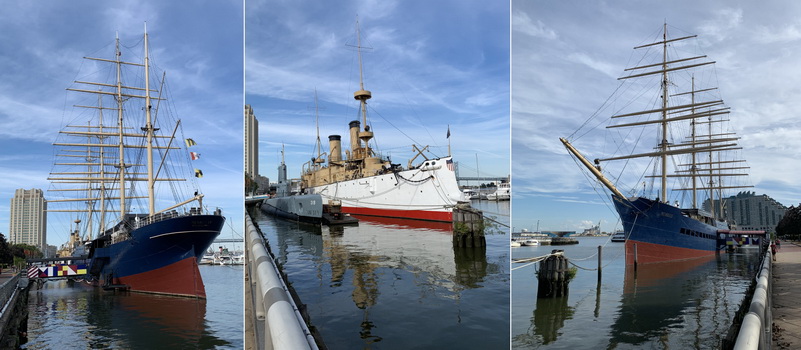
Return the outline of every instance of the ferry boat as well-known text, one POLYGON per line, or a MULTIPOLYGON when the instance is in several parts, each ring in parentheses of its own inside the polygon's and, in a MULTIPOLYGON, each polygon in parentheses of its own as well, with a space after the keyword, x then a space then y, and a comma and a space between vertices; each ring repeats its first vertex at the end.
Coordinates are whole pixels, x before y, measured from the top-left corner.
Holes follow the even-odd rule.
MULTIPOLYGON (((637 121, 610 123, 607 128, 622 128, 659 126, 655 133, 658 142, 656 148, 638 154, 635 140, 627 139, 620 148, 629 147, 633 154, 609 156, 590 162, 565 138, 560 139, 571 154, 611 192, 612 201, 628 235, 625 247, 628 264, 633 264, 636 250, 638 263, 650 263, 689 259, 714 255, 725 246, 725 234, 721 233, 729 228, 721 208, 700 209, 697 205, 697 194, 708 193, 707 202, 715 206, 714 196, 722 197, 721 192, 726 189, 749 187, 720 183, 736 176, 745 176, 738 170, 748 168, 733 166, 745 160, 727 158, 731 151, 739 149, 733 132, 722 128, 727 120, 721 118, 730 112, 712 86, 696 86, 695 72, 714 63, 703 56, 683 57, 669 57, 678 51, 671 49, 696 35, 670 39, 666 23, 658 40, 634 48, 645 51, 645 57, 659 57, 656 61, 640 60, 641 65, 625 69, 629 74, 619 79, 653 79, 636 88, 653 85, 657 94, 640 93, 636 96, 659 96, 658 101, 645 101, 649 109, 632 111, 622 110, 611 117, 613 121, 637 118, 637 121), (626 196, 602 171, 600 164, 618 160, 629 160, 648 157, 655 158, 657 169, 643 177, 659 180, 659 191, 654 199, 644 195, 626 196), (668 178, 685 179, 672 191, 690 191, 691 203, 687 209, 669 201, 668 178), (676 165, 680 169, 672 173, 668 169, 668 160, 687 157, 676 165), (684 74, 681 79, 672 79, 680 73, 684 74), (688 134, 679 134, 683 130, 688 134)), ((642 135, 637 139, 653 139, 643 135, 644 131, 630 133, 642 135)))
POLYGON ((619 230, 614 233, 611 238, 611 242, 625 242, 626 240, 625 232, 621 230, 619 230))
POLYGON ((324 202, 339 201, 342 212, 361 215, 447 222, 453 222, 453 209, 460 205, 469 206, 469 201, 458 187, 452 156, 428 158, 424 153, 429 147, 412 147, 418 154, 405 166, 391 163, 388 159, 380 156, 370 144, 375 136, 368 122, 367 113, 367 101, 372 98, 372 93, 364 88, 362 68, 361 41, 358 24, 356 31, 360 78, 360 89, 354 93, 354 98, 359 101, 361 120, 354 120, 349 123, 350 149, 342 156, 341 135, 330 135, 328 158, 327 162, 320 150, 319 131, 317 143, 318 155, 302 167, 302 187, 305 194, 319 194, 324 202), (425 160, 415 165, 414 160, 421 155, 425 160))
POLYGON ((187 150, 197 143, 190 138, 176 141, 176 134, 180 135, 180 120, 171 115, 167 107, 163 76, 155 74, 158 83, 152 83, 148 36, 145 27, 143 62, 124 62, 121 58, 139 56, 121 52, 122 45, 117 37, 112 58, 85 58, 98 65, 109 65, 111 81, 101 82, 76 81, 75 86, 67 89, 82 96, 89 96, 87 105, 75 105, 79 110, 91 112, 91 121, 85 112, 65 126, 56 142, 56 161, 50 176, 52 196, 48 201, 48 212, 68 212, 83 218, 81 238, 88 249, 88 282, 96 286, 140 292, 203 298, 207 295, 197 266, 206 250, 219 234, 225 220, 219 208, 210 212, 204 206, 197 179, 203 172, 186 165, 197 155, 187 150), (134 204, 145 212, 132 213, 134 204), (70 205, 69 209, 57 209, 62 204, 70 205), (178 164, 185 164, 183 168, 173 168, 178 164), (137 82, 128 79, 142 79, 137 82))

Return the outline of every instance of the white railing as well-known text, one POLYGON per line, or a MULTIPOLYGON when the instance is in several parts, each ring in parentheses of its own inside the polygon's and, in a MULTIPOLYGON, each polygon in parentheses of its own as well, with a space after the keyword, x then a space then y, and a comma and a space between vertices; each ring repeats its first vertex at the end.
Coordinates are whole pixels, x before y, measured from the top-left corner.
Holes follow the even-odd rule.
MULTIPOLYGON (((248 257, 247 264, 251 278, 251 290, 255 298, 253 305, 257 320, 264 321, 264 336, 257 340, 259 348, 270 349, 303 349, 318 350, 317 345, 290 294, 288 289, 277 268, 273 257, 266 249, 264 240, 248 214, 246 212, 246 238, 248 257)), ((256 331, 257 335, 262 333, 256 331)))
POLYGON ((772 336, 772 313, 771 309, 772 303, 771 299, 772 287, 771 282, 772 254, 769 248, 764 256, 764 260, 760 271, 757 277, 757 284, 752 297, 748 313, 744 317, 733 349, 738 350, 762 350, 771 348, 772 336))

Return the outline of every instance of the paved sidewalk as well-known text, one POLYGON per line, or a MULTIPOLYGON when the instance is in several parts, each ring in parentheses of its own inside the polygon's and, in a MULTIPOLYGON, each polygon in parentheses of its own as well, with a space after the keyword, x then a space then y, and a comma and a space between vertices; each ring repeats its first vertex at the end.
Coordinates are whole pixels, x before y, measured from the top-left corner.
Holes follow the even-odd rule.
POLYGON ((773 314, 773 349, 801 349, 801 293, 798 292, 801 288, 801 246, 787 242, 783 242, 776 256, 776 260, 773 264, 772 277, 773 288, 772 292, 773 314))

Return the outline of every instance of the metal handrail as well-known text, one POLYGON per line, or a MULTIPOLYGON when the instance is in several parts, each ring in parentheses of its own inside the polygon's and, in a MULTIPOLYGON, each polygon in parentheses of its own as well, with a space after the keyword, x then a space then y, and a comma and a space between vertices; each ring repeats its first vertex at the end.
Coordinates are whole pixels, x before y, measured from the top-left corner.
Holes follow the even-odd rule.
POLYGON ((744 317, 733 349, 738 350, 756 350, 771 349, 772 302, 771 298, 772 292, 772 286, 770 282, 772 265, 772 252, 766 248, 766 252, 760 272, 757 277, 757 285, 751 300, 749 311, 744 317))
POLYGON ((264 349, 303 349, 318 350, 316 343, 291 296, 286 284, 281 277, 272 255, 267 251, 261 235, 249 216, 246 212, 246 240, 249 253, 248 270, 253 279, 253 290, 256 294, 256 301, 254 305, 256 317, 265 321, 264 339, 258 339, 259 345, 263 345, 264 349))

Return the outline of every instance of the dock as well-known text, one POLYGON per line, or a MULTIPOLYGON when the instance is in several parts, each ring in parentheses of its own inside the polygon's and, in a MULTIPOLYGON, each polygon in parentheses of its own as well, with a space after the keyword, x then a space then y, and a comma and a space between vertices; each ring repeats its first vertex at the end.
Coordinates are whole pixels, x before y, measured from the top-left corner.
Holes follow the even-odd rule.
POLYGON ((785 242, 776 254, 776 259, 773 263, 773 276, 772 280, 773 286, 772 294, 773 312, 773 349, 801 349, 801 293, 798 293, 798 289, 801 284, 801 246, 796 243, 785 242))

